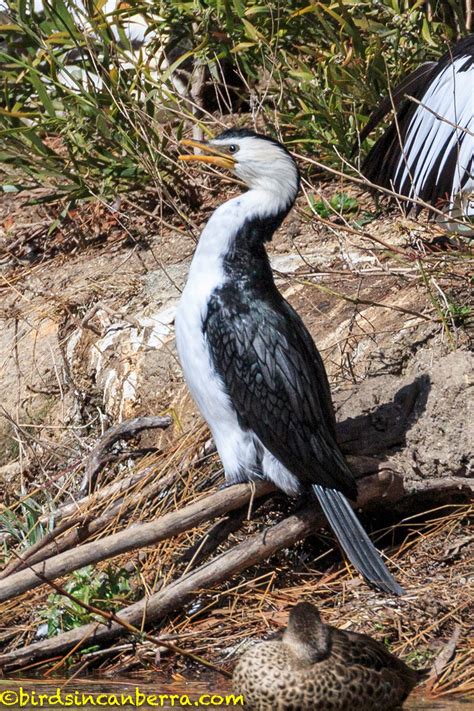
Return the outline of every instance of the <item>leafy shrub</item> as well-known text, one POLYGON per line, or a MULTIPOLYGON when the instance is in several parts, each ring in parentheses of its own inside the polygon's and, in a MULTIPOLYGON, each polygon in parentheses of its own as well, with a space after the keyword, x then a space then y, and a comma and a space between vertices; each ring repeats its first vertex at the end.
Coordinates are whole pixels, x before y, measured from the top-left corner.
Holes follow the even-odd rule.
MULTIPOLYGON (((104 572, 97 572, 93 566, 87 566, 79 570, 73 572, 70 578, 64 585, 64 589, 79 601, 102 610, 114 609, 123 606, 133 598, 128 574, 124 569, 116 570, 109 566, 104 572)), ((46 608, 41 611, 41 615, 48 627, 48 636, 53 636, 61 632, 67 631, 87 623, 93 620, 93 615, 81 605, 67 597, 58 593, 54 593, 48 596, 46 608)))
POLYGON ((240 0, 138 1, 110 11, 110 2, 81 3, 70 0, 45 0, 43 12, 35 12, 34 0, 7 0, 9 13, 0 29, 0 74, 2 81, 0 160, 4 166, 6 190, 32 185, 51 188, 51 197, 110 196, 152 183, 165 195, 182 190, 169 143, 182 131, 184 121, 212 126, 225 114, 244 107, 246 125, 259 117, 274 134, 284 134, 287 141, 333 165, 346 157, 361 125, 389 82, 393 83, 426 58, 440 56, 448 39, 465 30, 461 9, 454 0, 432 6, 418 0, 342 0, 315 2, 260 3, 240 0), (130 28, 142 21, 145 45, 137 50, 130 38, 130 28), (204 83, 196 89, 202 68, 206 71, 204 83))

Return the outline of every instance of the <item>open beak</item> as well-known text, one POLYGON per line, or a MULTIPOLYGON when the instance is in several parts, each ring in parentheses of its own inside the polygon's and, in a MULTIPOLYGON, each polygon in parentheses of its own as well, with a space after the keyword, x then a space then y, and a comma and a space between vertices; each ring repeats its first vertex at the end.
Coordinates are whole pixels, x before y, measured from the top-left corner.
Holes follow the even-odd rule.
POLYGON ((180 141, 180 145, 198 148, 206 153, 200 154, 187 154, 179 155, 178 160, 190 162, 191 161, 197 161, 217 166, 228 169, 233 169, 236 162, 231 156, 226 153, 220 151, 206 142, 192 139, 184 139, 180 141))

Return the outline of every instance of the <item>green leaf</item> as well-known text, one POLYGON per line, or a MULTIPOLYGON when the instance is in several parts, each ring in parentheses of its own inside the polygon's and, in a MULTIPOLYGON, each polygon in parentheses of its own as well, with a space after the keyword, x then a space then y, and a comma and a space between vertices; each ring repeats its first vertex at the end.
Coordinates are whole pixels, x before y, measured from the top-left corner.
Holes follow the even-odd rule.
POLYGON ((238 17, 240 18, 244 15, 246 7, 245 8, 245 3, 240 0, 232 0, 232 5, 233 3, 234 10, 238 17))
POLYGON ((429 26, 428 22, 426 18, 424 18, 422 25, 421 33, 423 38, 429 45, 434 46, 435 46, 435 44, 431 35, 429 26))
POLYGON ((0 32, 21 32, 21 26, 12 23, 10 24, 1 24, 0 27, 0 32))
POLYGON ((166 71, 162 73, 161 78, 161 82, 163 83, 167 82, 169 78, 175 71, 179 66, 189 58, 195 55, 204 48, 207 44, 207 39, 204 39, 200 44, 193 49, 179 56, 177 60, 170 65, 166 71))
POLYGON ((245 29, 245 33, 248 37, 256 42, 258 42, 264 39, 263 36, 249 21, 242 17, 242 23, 245 29))
POLYGON ((56 114, 53 103, 49 95, 47 90, 42 81, 38 75, 37 70, 32 67, 30 72, 28 74, 28 78, 31 83, 35 89, 42 104, 46 110, 50 117, 55 118, 56 114))
POLYGON ((69 12, 68 9, 62 0, 50 0, 50 3, 45 3, 45 9, 52 17, 56 17, 58 21, 59 29, 66 28, 72 38, 76 39, 80 39, 81 33, 73 17, 69 12))
POLYGON ((256 46, 256 42, 240 42, 231 49, 231 53, 237 53, 256 46))

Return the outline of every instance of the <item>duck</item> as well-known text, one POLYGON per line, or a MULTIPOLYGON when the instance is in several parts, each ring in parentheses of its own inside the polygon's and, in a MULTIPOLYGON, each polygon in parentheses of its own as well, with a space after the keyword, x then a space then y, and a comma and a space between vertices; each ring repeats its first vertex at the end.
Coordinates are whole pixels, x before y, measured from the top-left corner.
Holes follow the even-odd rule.
POLYGON ((244 696, 245 708, 262 711, 374 711, 398 709, 425 673, 413 669, 368 635, 339 629, 323 622, 317 608, 310 602, 304 601, 295 605, 290 612, 287 626, 280 639, 257 642, 240 657, 233 671, 233 692, 244 696))

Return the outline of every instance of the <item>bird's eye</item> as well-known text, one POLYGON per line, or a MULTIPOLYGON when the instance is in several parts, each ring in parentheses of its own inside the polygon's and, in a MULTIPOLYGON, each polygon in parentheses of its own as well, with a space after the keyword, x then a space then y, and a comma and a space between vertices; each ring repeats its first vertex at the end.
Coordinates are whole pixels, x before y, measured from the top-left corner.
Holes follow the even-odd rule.
POLYGON ((228 147, 228 149, 229 153, 233 153, 237 152, 238 148, 238 146, 234 144, 230 144, 228 147))

